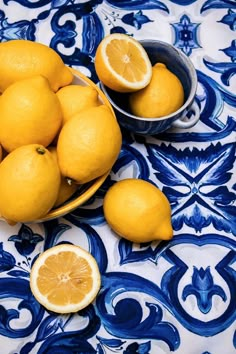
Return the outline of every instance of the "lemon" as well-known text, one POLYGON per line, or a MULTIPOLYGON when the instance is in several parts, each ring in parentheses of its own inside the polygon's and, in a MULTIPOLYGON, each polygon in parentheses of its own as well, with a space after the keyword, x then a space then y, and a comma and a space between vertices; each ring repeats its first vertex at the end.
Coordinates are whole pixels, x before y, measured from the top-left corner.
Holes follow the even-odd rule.
POLYGON ((49 80, 50 85, 53 91, 57 91, 61 87, 69 84, 73 81, 73 76, 69 68, 65 66, 61 58, 56 51, 46 45, 28 40, 20 40, 12 40, 0 43, 0 92, 2 92, 11 84, 19 80, 31 77, 35 75, 42 75, 49 80))
POLYGON ((150 118, 159 118, 170 114, 176 111, 183 105, 184 101, 184 92, 182 84, 178 77, 174 74, 167 68, 165 64, 161 63, 158 63, 153 66, 152 73, 152 78, 149 84, 144 88, 136 92, 130 94, 129 99, 130 108, 132 113, 137 116, 141 117, 150 118))
POLYGON ((95 298, 101 286, 101 277, 98 265, 95 259, 90 253, 78 246, 67 244, 62 244, 52 247, 40 254, 34 263, 30 275, 30 288, 37 301, 50 311, 61 313, 66 313, 77 312, 90 304, 95 298))
POLYGON ((125 34, 118 33, 114 33, 106 36, 100 43, 95 54, 95 69, 98 77, 105 85, 114 90, 120 92, 132 92, 143 88, 150 82, 152 74, 152 66, 149 58, 143 46, 135 39, 125 34))
POLYGON ((102 175, 111 169, 119 154, 122 140, 120 128, 112 111, 106 105, 102 105, 87 109, 75 115, 65 124, 60 132, 58 139, 57 148, 58 161, 60 169, 63 175, 70 178, 80 184, 88 182, 102 175))
POLYGON ((25 145, 16 149, 12 152, 8 154, 0 164, 0 213, 3 218, 17 222, 26 222, 41 218, 52 208, 55 203, 58 193, 60 182, 60 172, 58 166, 50 152, 44 146, 37 144, 25 145))
POLYGON ((106 193, 103 206, 105 219, 112 229, 119 235, 132 242, 141 243, 157 240, 167 240, 171 239, 173 235, 173 231, 171 223, 171 208, 168 200, 162 191, 149 182, 139 179, 130 178, 116 182, 106 193))
POLYGON ((18 81, 10 85, 4 92, 0 98, 0 109, 1 113, 0 118, 0 140, 3 147, 9 152, 20 146, 33 143, 37 143, 46 146, 50 144, 56 135, 60 128, 62 123, 62 114, 59 100, 56 95, 51 89, 49 85, 48 80, 38 74, 37 76, 18 81))
POLYGON ((61 105, 63 117, 63 124, 72 116, 77 113, 87 108, 98 106, 100 103, 98 99, 98 91, 94 88, 90 86, 74 85, 68 85, 58 90, 58 92, 56 93, 61 105))
MULTIPOLYGON (((58 194, 57 198, 55 202, 54 207, 57 207, 64 203, 66 201, 74 194, 78 187, 77 184, 73 183, 73 181, 68 181, 68 179, 63 176, 61 176, 61 180, 58 194)), ((57 151, 56 146, 51 146, 47 148, 52 154, 57 164, 58 164, 57 155, 57 151)))

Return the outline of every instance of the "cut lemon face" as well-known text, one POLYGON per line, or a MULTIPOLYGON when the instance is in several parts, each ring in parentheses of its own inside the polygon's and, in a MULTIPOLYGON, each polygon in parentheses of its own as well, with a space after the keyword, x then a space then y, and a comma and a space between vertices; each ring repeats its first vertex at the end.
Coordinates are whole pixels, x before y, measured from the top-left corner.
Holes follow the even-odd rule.
POLYGON ((46 308, 51 311, 59 313, 67 313, 76 312, 88 306, 95 298, 101 286, 101 278, 98 266, 94 257, 88 252, 78 246, 66 244, 62 244, 48 249, 39 256, 33 265, 30 276, 30 284, 31 290, 37 301, 46 308))
POLYGON ((97 49, 95 57, 95 68, 98 78, 108 87, 119 92, 131 92, 139 90, 147 86, 151 79, 152 75, 152 65, 146 52, 142 45, 135 39, 127 35, 118 33, 114 33, 105 37, 100 43, 97 49))

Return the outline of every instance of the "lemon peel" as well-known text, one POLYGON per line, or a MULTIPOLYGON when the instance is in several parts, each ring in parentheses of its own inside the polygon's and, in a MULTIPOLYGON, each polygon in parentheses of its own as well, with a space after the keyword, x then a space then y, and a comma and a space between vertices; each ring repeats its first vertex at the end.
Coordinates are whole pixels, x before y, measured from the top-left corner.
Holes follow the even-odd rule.
POLYGON ((173 231, 171 223, 171 208, 168 200, 162 191, 151 183, 144 180, 131 178, 118 181, 113 186, 109 188, 105 196, 103 205, 104 215, 107 222, 114 231, 119 235, 130 241, 140 243, 148 242, 156 240, 170 240, 173 236, 173 231))

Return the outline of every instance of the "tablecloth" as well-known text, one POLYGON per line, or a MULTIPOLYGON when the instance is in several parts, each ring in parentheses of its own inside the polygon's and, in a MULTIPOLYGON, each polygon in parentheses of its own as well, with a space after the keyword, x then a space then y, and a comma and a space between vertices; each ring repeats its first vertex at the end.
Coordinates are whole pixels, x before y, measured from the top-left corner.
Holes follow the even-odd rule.
POLYGON ((0 221, 0 354, 88 353, 107 354, 117 353, 132 354, 162 354, 166 353, 187 354, 231 354, 236 352, 236 298, 235 251, 236 217, 235 196, 236 192, 235 161, 236 123, 235 119, 236 93, 236 0, 171 0, 167 1, 147 0, 93 0, 89 1, 63 0, 5 0, 0 3, 0 41, 22 38, 40 42, 54 48, 60 55, 66 64, 79 70, 96 82, 97 78, 94 68, 94 57, 98 44, 105 35, 116 32, 125 33, 137 39, 159 39, 173 44, 190 57, 197 71, 198 85, 196 99, 201 111, 200 121, 193 127, 187 130, 173 128, 157 136, 138 136, 122 129, 123 143, 119 157, 105 183, 87 203, 62 218, 38 224, 20 224, 10 226, 0 221), (95 301, 85 309, 75 314, 59 315, 46 311, 32 296, 29 286, 29 275, 32 264, 37 255, 52 246, 64 242, 78 244, 93 254, 97 261, 102 275, 102 287, 95 301), (172 241, 134 244, 121 238, 112 231, 105 221, 102 208, 103 198, 108 188, 117 181, 128 177, 141 178, 153 182, 165 193, 171 203, 174 234, 172 241))

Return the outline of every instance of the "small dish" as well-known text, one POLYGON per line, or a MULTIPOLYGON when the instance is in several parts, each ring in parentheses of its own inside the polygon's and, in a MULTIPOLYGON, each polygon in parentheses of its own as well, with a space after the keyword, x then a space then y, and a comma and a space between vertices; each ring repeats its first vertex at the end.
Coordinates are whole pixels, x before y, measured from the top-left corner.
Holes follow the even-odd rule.
POLYGON ((135 133, 140 134, 152 135, 161 133, 171 127, 187 129, 195 125, 198 121, 200 117, 200 111, 195 99, 198 81, 196 71, 189 57, 169 43, 157 40, 140 40, 148 55, 152 64, 153 65, 158 62, 164 63, 181 81, 184 89, 184 103, 180 109, 170 115, 159 118, 146 118, 136 116, 130 113, 128 102, 128 95, 130 94, 116 92, 107 87, 101 82, 99 83, 100 87, 112 105, 116 115, 117 119, 121 126, 135 133))

